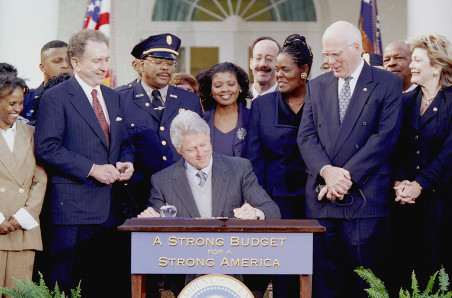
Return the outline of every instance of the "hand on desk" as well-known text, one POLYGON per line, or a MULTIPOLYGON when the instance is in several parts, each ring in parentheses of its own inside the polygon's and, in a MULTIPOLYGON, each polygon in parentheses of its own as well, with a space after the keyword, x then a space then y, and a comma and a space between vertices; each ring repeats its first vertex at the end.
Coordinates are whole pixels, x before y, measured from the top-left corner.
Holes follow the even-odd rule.
POLYGON ((137 216, 139 218, 159 217, 160 217, 160 213, 156 212, 152 207, 149 207, 146 209, 137 216))
POLYGON ((234 217, 240 219, 258 219, 255 209, 248 203, 247 202, 239 208, 235 208, 233 211, 234 213, 234 217))

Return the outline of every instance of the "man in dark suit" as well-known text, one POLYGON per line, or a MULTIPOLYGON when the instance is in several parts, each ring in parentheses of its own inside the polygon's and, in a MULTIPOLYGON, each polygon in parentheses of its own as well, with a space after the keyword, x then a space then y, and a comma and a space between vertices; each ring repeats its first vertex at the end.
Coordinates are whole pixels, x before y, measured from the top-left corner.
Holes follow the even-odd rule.
POLYGON ((307 166, 308 177, 306 189, 307 217, 319 219, 320 223, 326 227, 327 231, 314 237, 313 297, 360 297, 364 295, 362 281, 352 270, 361 265, 379 274, 383 263, 387 239, 388 220, 391 198, 391 187, 389 157, 396 143, 401 123, 401 102, 402 82, 398 77, 388 72, 368 65, 361 57, 362 45, 360 31, 348 22, 339 21, 327 28, 322 39, 323 53, 327 58, 332 71, 309 82, 306 94, 304 111, 301 122, 297 141, 303 158, 307 166))
MULTIPOLYGON (((250 162, 244 158, 233 157, 212 153, 212 148, 210 140, 210 130, 208 124, 197 114, 191 111, 184 111, 175 118, 171 125, 171 140, 178 153, 182 155, 183 159, 152 176, 152 190, 147 209, 137 217, 160 217, 159 211, 162 206, 168 204, 176 207, 178 217, 198 218, 215 217, 224 217, 246 219, 280 219, 280 212, 278 206, 273 202, 265 191, 258 183, 250 162)), ((177 294, 182 288, 180 280, 173 277, 171 289, 177 294)))
POLYGON ((151 36, 136 45, 131 52, 133 56, 140 59, 140 64, 142 71, 142 78, 140 83, 130 85, 130 87, 118 90, 124 115, 124 121, 127 126, 131 140, 135 148, 136 170, 129 184, 130 189, 137 205, 138 213, 146 208, 150 190, 150 177, 155 173, 179 160, 180 156, 170 141, 169 128, 172 121, 182 110, 191 110, 201 114, 202 112, 199 96, 168 84, 177 61, 178 51, 181 41, 178 37, 168 33, 151 36))
POLYGON ((105 291, 112 288, 102 283, 100 276, 106 277, 118 265, 105 259, 116 246, 106 248, 102 243, 107 243, 103 237, 108 229, 118 224, 113 214, 115 203, 113 193, 118 184, 114 182, 129 180, 133 172, 133 148, 129 143, 123 123, 118 94, 102 84, 108 71, 110 55, 107 38, 100 31, 84 30, 73 35, 69 41, 68 55, 75 72, 74 77, 45 92, 41 100, 36 124, 35 147, 37 157, 44 162, 49 178, 47 199, 49 200, 51 223, 49 234, 48 249, 50 262, 49 285, 53 288, 55 282, 67 293, 70 288, 76 286, 81 278, 84 297, 101 297, 97 291, 105 291))
POLYGON ((48 42, 42 47, 40 56, 41 60, 39 67, 43 74, 44 80, 40 86, 35 89, 31 89, 24 97, 24 108, 21 115, 30 121, 35 107, 35 102, 42 94, 44 90, 44 85, 51 79, 65 73, 72 75, 73 72, 71 67, 67 60, 67 43, 59 40, 53 40, 48 42))

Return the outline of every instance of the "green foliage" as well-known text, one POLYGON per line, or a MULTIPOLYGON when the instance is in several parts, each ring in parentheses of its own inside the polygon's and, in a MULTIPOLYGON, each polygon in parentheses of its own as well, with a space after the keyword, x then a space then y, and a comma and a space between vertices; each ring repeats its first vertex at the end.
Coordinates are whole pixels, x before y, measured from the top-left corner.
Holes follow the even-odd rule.
MULTIPOLYGON (((45 284, 43 277, 43 275, 39 272, 40 277, 39 284, 37 284, 29 280, 26 282, 13 278, 14 284, 16 288, 12 289, 0 287, 0 294, 16 298, 69 298, 64 292, 60 292, 58 285, 56 283, 54 291, 50 291, 48 287, 45 284)), ((71 294, 70 298, 81 298, 81 291, 80 286, 81 282, 80 281, 76 289, 71 289, 71 294)))
MULTIPOLYGON (((452 298, 452 291, 448 291, 449 285, 449 277, 444 268, 442 268, 432 275, 429 280, 425 290, 421 294, 414 270, 411 277, 412 282, 411 289, 412 293, 408 290, 400 289, 399 298, 452 298), (437 275, 439 278, 439 284, 437 292, 433 293, 435 283, 437 275)), ((361 266, 354 270, 354 271, 370 285, 370 288, 365 290, 369 295, 370 298, 389 298, 389 295, 382 281, 377 277, 373 273, 370 269, 365 269, 361 266)))

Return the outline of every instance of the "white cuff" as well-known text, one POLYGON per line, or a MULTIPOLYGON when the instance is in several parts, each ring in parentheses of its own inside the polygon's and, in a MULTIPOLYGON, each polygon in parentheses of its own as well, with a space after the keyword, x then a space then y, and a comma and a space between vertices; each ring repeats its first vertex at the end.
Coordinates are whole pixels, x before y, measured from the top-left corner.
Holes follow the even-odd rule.
POLYGON ((24 208, 20 208, 13 216, 24 230, 29 230, 38 226, 40 225, 36 222, 36 221, 24 208))
POLYGON ((321 177, 323 177, 322 174, 325 168, 329 166, 332 166, 330 165, 326 165, 322 167, 319 173, 321 177))
POLYGON ((265 215, 264 212, 259 209, 255 208, 254 209, 259 220, 261 220, 265 219, 265 215))
POLYGON ((0 224, 3 223, 3 222, 5 219, 4 215, 0 212, 0 224))

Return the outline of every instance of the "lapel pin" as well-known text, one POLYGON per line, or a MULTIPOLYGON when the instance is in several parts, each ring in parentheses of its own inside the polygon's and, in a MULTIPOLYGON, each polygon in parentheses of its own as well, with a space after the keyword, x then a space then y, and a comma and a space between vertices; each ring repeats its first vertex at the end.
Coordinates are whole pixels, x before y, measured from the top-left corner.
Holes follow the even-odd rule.
POLYGON ((120 117, 117 117, 116 120, 117 121, 121 121, 124 120, 120 117))
POLYGON ((170 97, 174 98, 178 98, 178 96, 173 94, 170 94, 170 97))
POLYGON ((434 112, 437 112, 438 110, 437 106, 436 108, 435 106, 433 109, 434 112))
POLYGON ((138 94, 134 97, 140 98, 138 97, 143 97, 145 95, 143 94, 138 94))
POLYGON ((186 111, 186 110, 182 108, 178 110, 178 113, 182 113, 182 112, 186 111))
POLYGON ((367 88, 363 88, 363 91, 367 91, 367 88))
POLYGON ((147 101, 145 104, 146 107, 149 107, 150 105, 147 101))

